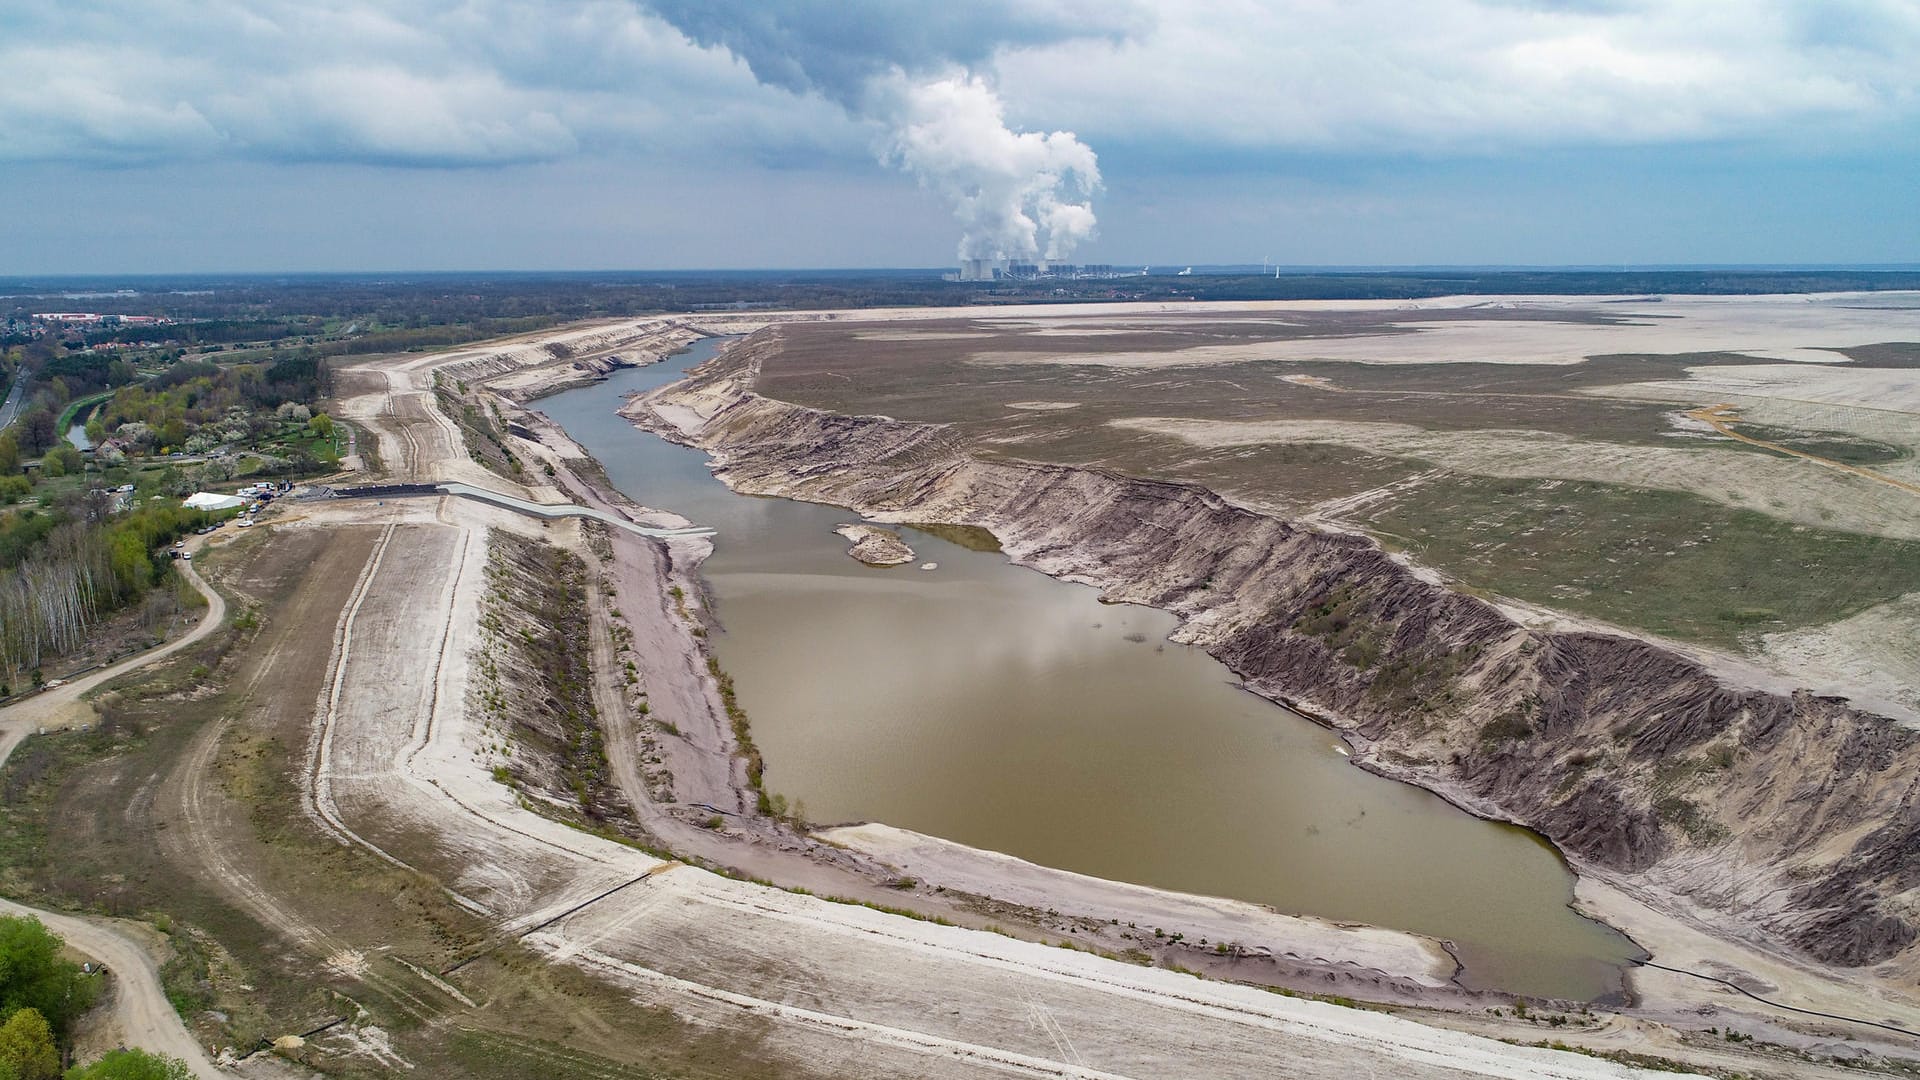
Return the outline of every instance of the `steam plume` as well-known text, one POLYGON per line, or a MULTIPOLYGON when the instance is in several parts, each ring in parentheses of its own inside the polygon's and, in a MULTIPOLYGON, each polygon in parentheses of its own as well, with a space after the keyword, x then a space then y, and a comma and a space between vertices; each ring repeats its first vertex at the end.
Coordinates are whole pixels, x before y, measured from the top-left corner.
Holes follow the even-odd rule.
POLYGON ((974 74, 1003 51, 1081 40, 1123 41, 1143 31, 1151 14, 1133 0, 835 0, 642 0, 696 43, 724 47, 746 63, 760 82, 798 93, 819 93, 881 129, 881 160, 902 168, 949 202, 962 226, 960 258, 994 260, 1062 259, 1095 231, 1091 199, 1101 184, 1095 154, 1071 132, 1014 132, 1007 127, 1001 101, 990 84, 974 74))
POLYGON ((909 85, 902 80, 871 95, 881 119, 891 129, 882 151, 883 160, 903 168, 950 203, 963 231, 957 252, 960 259, 1056 260, 1066 258, 1078 243, 1093 236, 1097 221, 1089 200, 1101 183, 1095 152, 1070 132, 1015 132, 1006 125, 1002 102, 991 86, 978 77, 964 74, 909 85))

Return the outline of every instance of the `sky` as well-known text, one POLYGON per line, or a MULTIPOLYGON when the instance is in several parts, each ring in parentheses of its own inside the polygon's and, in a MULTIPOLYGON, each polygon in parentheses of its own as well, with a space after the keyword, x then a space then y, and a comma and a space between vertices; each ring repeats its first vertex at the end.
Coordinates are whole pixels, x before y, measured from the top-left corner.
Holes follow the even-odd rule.
POLYGON ((1920 0, 545 0, 4 0, 0 15, 0 274, 335 270, 935 267, 969 256, 1140 264, 1434 265, 1863 264, 1920 262, 1920 0))

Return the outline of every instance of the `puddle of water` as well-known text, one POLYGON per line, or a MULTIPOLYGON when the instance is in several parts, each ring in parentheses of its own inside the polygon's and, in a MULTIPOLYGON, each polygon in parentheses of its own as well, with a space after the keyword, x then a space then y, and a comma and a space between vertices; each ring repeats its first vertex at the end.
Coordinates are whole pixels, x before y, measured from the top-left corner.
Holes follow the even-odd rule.
POLYGON ((1570 911, 1571 877, 1553 850, 1531 832, 1474 818, 1427 792, 1354 769, 1333 733, 1242 690, 1227 669, 1198 650, 1164 642, 1176 621, 1164 611, 1099 604, 1094 591, 1017 567, 967 534, 900 528, 919 556, 907 566, 877 570, 852 561, 832 527, 860 519, 850 511, 797 501, 736 495, 711 476, 704 454, 636 430, 612 412, 627 393, 664 384, 713 353, 712 340, 662 365, 620 372, 603 384, 555 395, 536 404, 601 461, 613 483, 636 502, 673 510, 720 532, 705 571, 724 632, 712 639, 747 711, 766 762, 766 784, 821 822, 875 820, 1072 871, 1153 886, 1259 902, 1286 911, 1423 932, 1455 942, 1471 984, 1529 994, 1594 999, 1618 988, 1620 963, 1637 952, 1623 937, 1570 911))

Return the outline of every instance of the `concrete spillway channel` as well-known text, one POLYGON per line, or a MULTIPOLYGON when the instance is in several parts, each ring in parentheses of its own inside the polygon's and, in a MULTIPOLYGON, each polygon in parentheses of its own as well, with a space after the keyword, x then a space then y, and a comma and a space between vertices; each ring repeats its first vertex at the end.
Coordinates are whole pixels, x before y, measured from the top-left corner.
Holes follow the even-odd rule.
POLYGON ((715 530, 707 527, 663 528, 640 525, 623 517, 600 509, 569 503, 539 503, 466 483, 448 482, 435 484, 395 484, 333 489, 332 498, 379 498, 456 496, 485 502, 531 516, 547 519, 574 517, 587 518, 646 537, 665 539, 680 537, 702 537, 715 535, 715 530))

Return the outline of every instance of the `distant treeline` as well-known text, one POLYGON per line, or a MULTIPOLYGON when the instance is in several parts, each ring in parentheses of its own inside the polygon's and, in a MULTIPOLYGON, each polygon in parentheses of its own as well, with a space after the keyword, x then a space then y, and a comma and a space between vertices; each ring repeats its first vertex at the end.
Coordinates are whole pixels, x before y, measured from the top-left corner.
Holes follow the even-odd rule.
POLYGON ((934 271, 681 272, 574 274, 428 274, 397 277, 331 276, 105 279, 57 282, 0 279, 0 317, 13 319, 12 335, 20 335, 26 314, 80 305, 101 313, 163 316, 174 324, 98 327, 85 333, 86 344, 303 347, 322 355, 366 354, 446 347, 580 319, 747 309, 778 310, 1061 302, 1218 300, 1412 299, 1451 295, 1634 295, 1658 293, 1739 294, 1920 289, 1920 271, 1902 270, 1463 270, 1299 272, 1280 274, 1162 274, 1104 279, 972 283, 945 281, 934 271))
POLYGON ((1217 276, 1168 279, 1184 293, 1207 300, 1268 299, 1371 299, 1426 298, 1453 295, 1636 295, 1659 294, 1739 295, 1920 289, 1920 271, 1776 271, 1696 270, 1616 271, 1492 270, 1467 272, 1406 272, 1217 276))
POLYGON ((398 325, 383 325, 372 312, 350 333, 330 333, 326 324, 338 320, 292 314, 284 319, 212 319, 205 321, 104 327, 86 332, 83 339, 89 347, 113 343, 129 345, 156 345, 177 342, 191 348, 230 345, 304 347, 323 355, 351 355, 405 351, 456 345, 480 339, 536 331, 563 320, 554 316, 496 317, 418 312, 405 316, 398 325))

